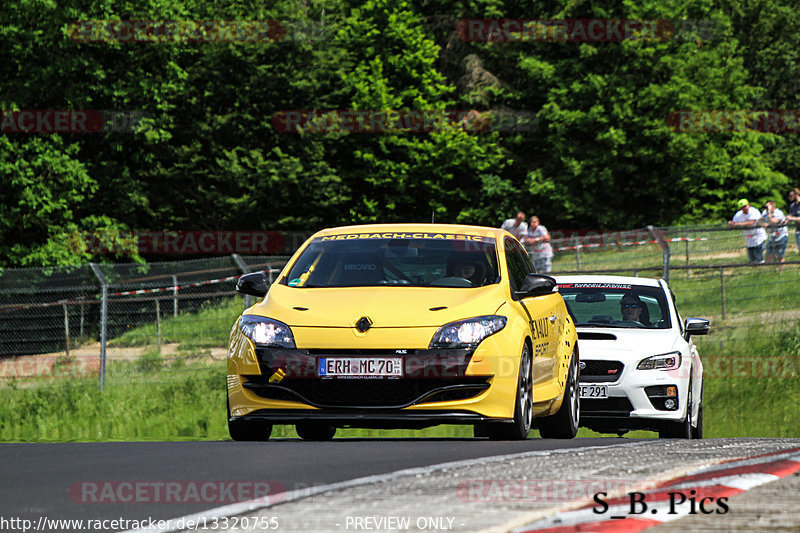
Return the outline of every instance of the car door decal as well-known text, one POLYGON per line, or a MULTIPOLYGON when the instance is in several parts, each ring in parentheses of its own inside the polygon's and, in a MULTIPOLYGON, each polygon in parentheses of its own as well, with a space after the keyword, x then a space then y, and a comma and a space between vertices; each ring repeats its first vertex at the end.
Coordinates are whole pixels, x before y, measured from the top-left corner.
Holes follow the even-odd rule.
POLYGON ((541 338, 547 338, 551 335, 550 328, 551 324, 550 320, 546 316, 541 318, 533 319, 529 322, 533 339, 537 340, 541 338))

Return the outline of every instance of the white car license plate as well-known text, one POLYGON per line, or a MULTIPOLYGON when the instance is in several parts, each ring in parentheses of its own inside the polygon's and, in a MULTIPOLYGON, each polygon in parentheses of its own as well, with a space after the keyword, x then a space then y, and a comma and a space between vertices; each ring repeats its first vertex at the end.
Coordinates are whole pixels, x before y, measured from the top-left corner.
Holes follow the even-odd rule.
POLYGON ((604 399, 608 398, 608 385, 580 385, 580 397, 583 398, 604 399))
POLYGON ((401 377, 403 374, 402 358, 379 358, 371 357, 367 358, 349 357, 321 357, 317 361, 318 376, 323 377, 401 377))

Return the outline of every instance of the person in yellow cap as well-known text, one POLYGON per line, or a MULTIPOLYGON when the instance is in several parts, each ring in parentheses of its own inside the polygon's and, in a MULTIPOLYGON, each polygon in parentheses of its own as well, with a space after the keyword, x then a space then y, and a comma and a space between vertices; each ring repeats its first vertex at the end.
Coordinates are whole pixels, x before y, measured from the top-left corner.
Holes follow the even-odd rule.
POLYGON ((748 199, 739 199, 737 206, 739 209, 734 216, 732 220, 728 222, 729 226, 734 227, 740 227, 744 229, 744 235, 748 258, 751 263, 764 263, 764 248, 767 237, 765 229, 759 222, 762 218, 759 212, 755 209, 751 209, 748 199))

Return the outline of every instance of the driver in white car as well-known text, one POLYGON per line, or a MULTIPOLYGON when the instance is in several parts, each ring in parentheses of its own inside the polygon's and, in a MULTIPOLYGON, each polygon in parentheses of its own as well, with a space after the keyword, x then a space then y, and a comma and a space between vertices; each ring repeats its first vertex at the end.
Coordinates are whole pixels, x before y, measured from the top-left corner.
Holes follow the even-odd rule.
POLYGON ((647 316, 643 314, 645 310, 645 305, 636 294, 626 294, 620 301, 622 320, 627 321, 632 320, 647 325, 649 321, 647 316))

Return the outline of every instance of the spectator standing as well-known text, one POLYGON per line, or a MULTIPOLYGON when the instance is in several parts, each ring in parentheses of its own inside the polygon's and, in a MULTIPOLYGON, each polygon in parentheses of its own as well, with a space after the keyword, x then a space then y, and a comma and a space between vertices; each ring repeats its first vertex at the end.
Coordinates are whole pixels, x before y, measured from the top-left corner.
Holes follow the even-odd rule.
POLYGON ((515 218, 511 218, 503 222, 501 228, 513 234, 520 242, 529 228, 525 222, 525 214, 522 212, 518 212, 515 218))
POLYGON ((745 199, 740 199, 737 205, 739 209, 729 223, 730 227, 739 227, 744 228, 744 236, 749 262, 757 264, 763 263, 763 258, 764 246, 767 236, 764 227, 756 225, 762 219, 758 211, 750 208, 749 200, 745 199))
POLYGON ((798 250, 800 253, 800 189, 794 188, 789 193, 789 200, 790 204, 789 206, 787 220, 795 222, 795 239, 798 250))
MULTIPOLYGON (((788 242, 788 228, 785 224, 786 220, 786 216, 781 210, 777 208, 775 201, 768 201, 764 210, 761 214, 770 227, 768 229, 768 238, 766 248, 766 262, 770 263, 774 262, 779 263, 784 263, 785 250, 788 242)), ((782 265, 778 270, 782 270, 782 265)))
POLYGON ((538 216, 533 216, 524 239, 524 244, 527 246, 535 267, 537 273, 550 273, 552 269, 553 250, 550 241, 550 235, 545 226, 541 225, 538 216))

